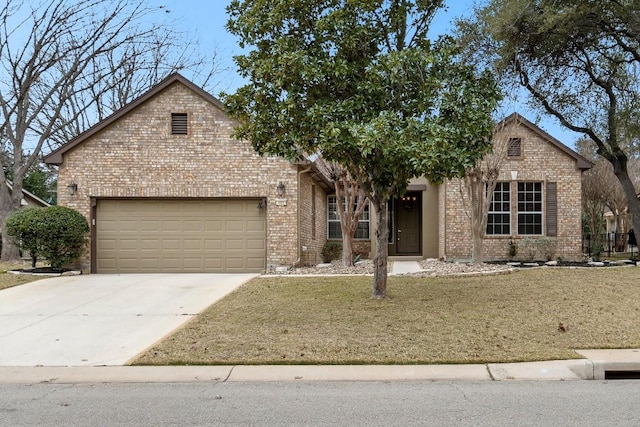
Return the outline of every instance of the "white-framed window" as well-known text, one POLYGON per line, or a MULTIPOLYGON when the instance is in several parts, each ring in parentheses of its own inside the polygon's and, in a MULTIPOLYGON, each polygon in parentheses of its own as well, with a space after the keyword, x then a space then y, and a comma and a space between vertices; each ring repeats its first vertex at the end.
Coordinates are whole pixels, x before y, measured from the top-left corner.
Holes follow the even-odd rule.
POLYGON ((487 226, 486 231, 487 235, 511 235, 511 188, 509 182, 497 182, 492 197, 488 212, 487 226))
POLYGON ((519 235, 542 235, 543 213, 542 182, 517 182, 517 231, 519 235))
MULTIPOLYGON (((339 215, 337 209, 337 197, 334 195, 329 195, 328 197, 327 210, 328 208, 327 219, 328 224, 327 233, 328 239, 341 239, 342 237, 339 215)), ((370 239, 370 206, 368 202, 366 202, 364 209, 360 217, 357 229, 355 235, 356 239, 370 239)))

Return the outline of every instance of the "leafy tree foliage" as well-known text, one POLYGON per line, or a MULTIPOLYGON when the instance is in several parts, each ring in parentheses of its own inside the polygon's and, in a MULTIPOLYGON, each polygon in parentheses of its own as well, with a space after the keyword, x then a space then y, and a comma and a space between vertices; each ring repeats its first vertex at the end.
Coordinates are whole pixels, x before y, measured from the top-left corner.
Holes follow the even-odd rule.
POLYGON ((386 295, 388 230, 387 223, 387 203, 390 197, 403 195, 411 178, 421 175, 436 183, 450 177, 460 176, 489 150, 492 125, 491 114, 499 97, 493 78, 461 63, 456 42, 447 37, 431 42, 426 35, 435 12, 443 6, 443 1, 377 0, 309 0, 304 2, 251 0, 233 0, 229 6, 228 30, 239 37, 241 47, 253 47, 247 54, 236 57, 239 73, 250 81, 234 94, 223 97, 230 113, 241 121, 235 136, 250 139, 258 153, 284 156, 291 159, 301 158, 305 153, 320 153, 326 160, 336 162, 344 166, 366 194, 377 215, 375 270, 373 296, 380 299, 386 295))
MULTIPOLYGON (((57 177, 57 170, 52 167, 46 166, 39 162, 35 162, 26 172, 23 177, 23 188, 50 204, 56 204, 57 199, 56 195, 57 177)), ((14 163, 13 154, 8 151, 0 152, 0 164, 2 165, 5 178, 8 179, 12 187, 14 175, 14 169, 11 167, 14 163)), ((21 158, 29 157, 29 154, 23 154, 21 158)))
POLYGON ((34 268, 38 256, 45 257, 53 269, 59 269, 78 259, 84 250, 86 234, 90 231, 85 217, 75 210, 60 206, 50 206, 52 207, 24 209, 17 211, 8 218, 6 226, 9 234, 17 245, 30 254, 34 268))
POLYGON ((24 177, 23 184, 24 189, 50 204, 56 204, 56 192, 55 192, 57 185, 56 171, 51 168, 44 166, 40 163, 35 163, 24 177))
POLYGON ((640 230, 640 205, 628 168, 629 159, 636 154, 640 137, 640 117, 638 107, 640 99, 640 3, 636 0, 605 1, 595 0, 491 0, 477 10, 474 18, 459 25, 468 45, 468 56, 482 63, 489 61, 502 76, 505 83, 514 83, 527 90, 533 105, 558 119, 564 127, 584 135, 596 144, 598 154, 610 163, 625 195, 635 228, 640 230))

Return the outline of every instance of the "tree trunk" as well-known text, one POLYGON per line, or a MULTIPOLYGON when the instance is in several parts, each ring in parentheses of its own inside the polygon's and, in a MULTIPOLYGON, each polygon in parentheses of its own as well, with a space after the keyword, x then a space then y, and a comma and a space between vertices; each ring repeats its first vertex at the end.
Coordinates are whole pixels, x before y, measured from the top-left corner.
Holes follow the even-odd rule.
POLYGON ((483 238, 480 234, 477 227, 474 226, 472 232, 473 237, 472 254, 472 264, 483 264, 483 238))
POLYGON ((340 220, 343 247, 342 250, 342 265, 348 267, 354 265, 353 246, 354 237, 358 227, 359 220, 366 204, 366 200, 359 186, 351 177, 347 170, 334 163, 331 175, 333 180, 336 193, 336 198, 337 210, 340 220))
POLYGON ((342 235, 342 266, 353 266, 353 240, 352 236, 346 233, 343 228, 342 235))
POLYGON ((0 257, 1 261, 16 261, 20 260, 19 248, 14 244, 7 233, 6 226, 6 222, 9 216, 20 208, 22 199, 22 176, 19 176, 14 170, 14 180, 12 189, 10 190, 6 181, 0 183, 0 227, 2 242, 2 247, 0 257))
POLYGON ((0 257, 2 261, 16 261, 20 259, 19 249, 16 245, 12 243, 7 233, 5 225, 7 217, 13 212, 5 212, 3 208, 0 212, 0 219, 2 226, 1 225, 2 246, 1 255, 0 257))
POLYGON ((386 200, 370 200, 376 212, 377 221, 376 238, 376 251, 374 259, 374 280, 372 297, 375 299, 381 299, 386 297, 387 274, 388 254, 388 236, 389 232, 387 222, 387 205, 386 200))
POLYGON ((481 228, 481 217, 484 213, 482 207, 482 196, 481 192, 484 185, 481 172, 477 171, 474 175, 469 178, 470 184, 469 182, 471 197, 471 217, 472 239, 472 263, 477 264, 481 264, 483 261, 483 234, 481 228))
POLYGON ((618 168, 614 163, 614 172, 621 184, 624 192, 627 199, 630 216, 630 220, 631 226, 636 234, 637 236, 640 229, 640 201, 637 197, 635 188, 628 174, 627 168, 618 168))

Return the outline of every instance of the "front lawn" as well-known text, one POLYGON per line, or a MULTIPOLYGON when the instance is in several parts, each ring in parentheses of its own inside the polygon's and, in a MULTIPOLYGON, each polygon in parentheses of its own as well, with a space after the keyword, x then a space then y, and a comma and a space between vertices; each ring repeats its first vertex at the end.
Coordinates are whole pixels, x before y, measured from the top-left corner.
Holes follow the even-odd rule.
POLYGON ((134 364, 403 364, 510 362, 574 358, 580 357, 572 349, 597 348, 640 348, 640 267, 600 268, 599 269, 539 268, 498 276, 431 278, 389 277, 387 300, 371 300, 371 277, 298 277, 256 278, 204 312, 174 334, 139 357, 134 364))
POLYGON ((0 290, 8 288, 48 277, 45 276, 23 275, 14 274, 9 272, 10 270, 26 268, 30 268, 31 264, 24 262, 8 263, 4 262, 0 264, 0 290))

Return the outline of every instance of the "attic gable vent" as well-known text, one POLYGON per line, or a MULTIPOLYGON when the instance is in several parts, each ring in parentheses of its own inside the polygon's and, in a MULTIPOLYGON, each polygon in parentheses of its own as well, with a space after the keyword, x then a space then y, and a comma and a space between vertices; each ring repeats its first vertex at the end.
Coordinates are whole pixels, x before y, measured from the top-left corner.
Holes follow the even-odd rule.
POLYGON ((188 135, 188 126, 187 128, 188 121, 188 117, 187 113, 171 113, 171 133, 174 135, 188 135))
POLYGON ((522 156, 521 145, 521 139, 519 138, 510 138, 508 142, 507 151, 507 157, 510 158, 521 158, 522 156))

